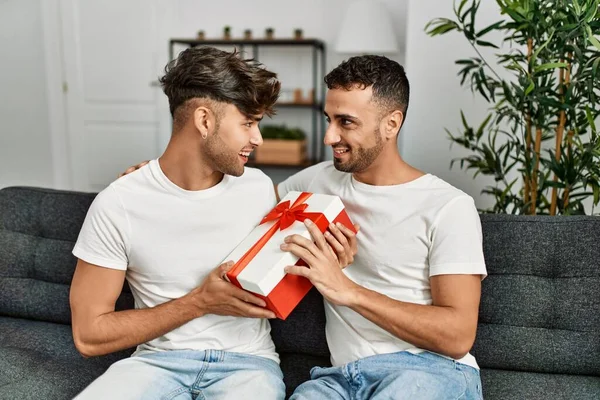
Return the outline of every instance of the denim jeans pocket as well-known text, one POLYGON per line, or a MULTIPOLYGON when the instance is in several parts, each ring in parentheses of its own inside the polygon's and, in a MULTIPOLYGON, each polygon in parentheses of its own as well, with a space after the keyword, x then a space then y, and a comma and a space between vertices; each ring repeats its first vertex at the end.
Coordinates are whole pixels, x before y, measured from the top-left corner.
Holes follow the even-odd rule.
POLYGON ((467 387, 463 398, 466 400, 483 400, 482 392, 482 388, 480 375, 480 371, 475 368, 457 363, 457 367, 463 375, 466 381, 467 387))

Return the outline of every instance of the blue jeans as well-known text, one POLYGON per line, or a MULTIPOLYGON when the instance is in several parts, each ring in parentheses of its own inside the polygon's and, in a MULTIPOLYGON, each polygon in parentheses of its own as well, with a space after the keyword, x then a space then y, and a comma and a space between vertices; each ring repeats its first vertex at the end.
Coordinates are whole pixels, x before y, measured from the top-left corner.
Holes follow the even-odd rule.
POLYGON ((407 352, 400 352, 364 358, 339 367, 324 368, 316 367, 311 370, 311 380, 299 385, 289 400, 317 399, 322 400, 345 399, 359 400, 374 399, 380 400, 387 399, 416 399, 420 400, 439 399, 459 399, 463 400, 482 399, 481 384, 479 370, 429 352, 414 354, 407 352))
POLYGON ((276 361, 261 357, 215 350, 197 351, 182 350, 147 353, 121 360, 115 363, 101 376, 76 397, 77 400, 97 399, 130 400, 213 399, 285 399, 285 388, 282 371, 276 361))

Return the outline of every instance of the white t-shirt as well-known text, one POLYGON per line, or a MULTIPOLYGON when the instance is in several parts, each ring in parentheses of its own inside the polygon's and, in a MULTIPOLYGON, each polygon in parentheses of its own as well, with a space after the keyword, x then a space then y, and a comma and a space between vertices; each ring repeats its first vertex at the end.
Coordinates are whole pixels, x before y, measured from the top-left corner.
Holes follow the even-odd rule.
MULTIPOLYGON (((429 277, 442 274, 475 274, 485 276, 486 270, 482 248, 482 236, 479 216, 472 198, 435 176, 428 174, 408 183, 390 186, 371 186, 353 179, 352 174, 337 171, 331 162, 324 162, 306 169, 287 179, 278 186, 279 197, 283 197, 290 191, 303 191, 335 195, 341 198, 351 219, 361 227, 357 242, 358 252, 353 263, 344 270, 345 274, 357 284, 400 301, 426 305, 432 305, 429 277)), ((369 356, 403 351, 418 352, 423 351, 393 335, 347 307, 333 305, 325 301, 327 323, 326 332, 333 366, 338 366, 369 356)), ((469 354, 459 362, 478 368, 475 358, 469 354)))
MULTIPOLYGON (((183 296, 199 285, 209 273, 223 262, 225 258, 261 220, 272 208, 276 202, 272 181, 260 170, 247 168, 241 177, 224 176, 221 182, 207 190, 187 191, 177 186, 164 175, 156 159, 146 166, 115 181, 97 196, 89 210, 73 252, 75 256, 89 263, 110 269, 126 270, 126 278, 131 288, 137 309, 152 307, 183 296)), ((195 350, 214 349, 263 356, 279 362, 270 334, 270 325, 267 319, 245 318, 209 314, 193 320, 162 336, 139 346, 136 352, 188 349, 195 350)))

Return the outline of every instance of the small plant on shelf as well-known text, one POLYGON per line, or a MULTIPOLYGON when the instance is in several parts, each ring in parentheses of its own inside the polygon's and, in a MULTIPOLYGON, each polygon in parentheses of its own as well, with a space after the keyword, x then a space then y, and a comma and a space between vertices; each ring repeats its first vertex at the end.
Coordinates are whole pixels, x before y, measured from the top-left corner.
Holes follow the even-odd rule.
POLYGON ((246 29, 245 31, 244 29, 244 39, 247 40, 251 40, 252 38, 252 31, 250 29, 246 29))
POLYGON ((298 28, 294 30, 294 38, 297 40, 302 40, 303 38, 303 30, 299 28, 298 28))
POLYGON ((306 140, 306 135, 302 129, 298 128, 289 128, 285 125, 265 125, 261 127, 261 132, 263 139, 293 140, 306 140))
POLYGON ((229 26, 225 26, 223 29, 223 38, 226 40, 230 40, 231 38, 231 27, 229 26))
POLYGON ((289 128, 285 125, 266 125, 261 128, 261 133, 263 137, 263 144, 256 149, 255 154, 255 162, 265 164, 274 164, 301 165, 306 162, 306 134, 301 128, 289 128))
POLYGON ((270 27, 265 29, 265 36, 267 40, 271 40, 274 39, 274 29, 270 27))

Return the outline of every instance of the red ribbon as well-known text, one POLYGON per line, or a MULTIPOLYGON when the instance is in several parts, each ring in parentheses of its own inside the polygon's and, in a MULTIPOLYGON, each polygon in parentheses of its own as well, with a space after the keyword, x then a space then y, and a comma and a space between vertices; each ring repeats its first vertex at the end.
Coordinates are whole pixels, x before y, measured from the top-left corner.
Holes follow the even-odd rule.
POLYGON ((290 200, 280 203, 263 218, 259 225, 272 221, 277 221, 240 259, 227 275, 231 279, 235 279, 240 273, 275 234, 279 230, 283 230, 289 227, 296 221, 303 222, 308 219, 314 222, 322 232, 326 229, 329 223, 323 213, 308 212, 304 212, 309 205, 305 203, 312 193, 302 192, 290 207, 290 200))
POLYGON ((260 224, 275 220, 278 220, 279 228, 281 231, 291 226, 296 221, 302 222, 307 219, 315 220, 323 214, 319 213, 303 213, 309 205, 304 202, 311 196, 311 193, 303 192, 290 207, 290 201, 288 200, 279 204, 263 218, 260 224))

